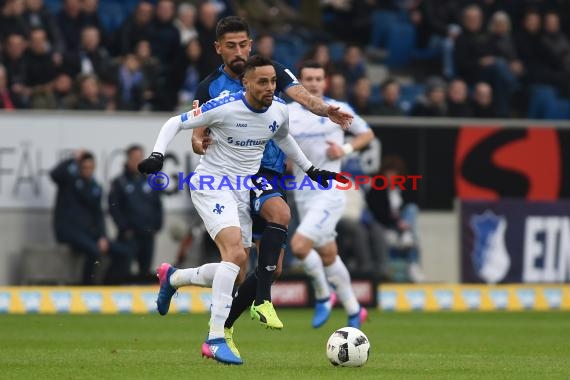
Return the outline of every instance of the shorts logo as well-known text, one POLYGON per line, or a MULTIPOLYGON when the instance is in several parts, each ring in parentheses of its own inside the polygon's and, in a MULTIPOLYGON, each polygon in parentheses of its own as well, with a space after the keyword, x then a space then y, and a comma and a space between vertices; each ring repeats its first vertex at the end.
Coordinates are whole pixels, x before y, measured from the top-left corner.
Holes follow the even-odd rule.
POLYGON ((259 212, 260 208, 260 200, 258 199, 256 199, 254 203, 254 210, 257 212, 259 212))
POLYGON ((214 213, 221 214, 223 210, 226 207, 217 203, 214 209, 213 210, 214 213))
POLYGON ((272 121, 274 122, 270 125, 269 124, 269 129, 270 129, 272 133, 276 133, 275 132, 279 127, 276 121, 272 121))

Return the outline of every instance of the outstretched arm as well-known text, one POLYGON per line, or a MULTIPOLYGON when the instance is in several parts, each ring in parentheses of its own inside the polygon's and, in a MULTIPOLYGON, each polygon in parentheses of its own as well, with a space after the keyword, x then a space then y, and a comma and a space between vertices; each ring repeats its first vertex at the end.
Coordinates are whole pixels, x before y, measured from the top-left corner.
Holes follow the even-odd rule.
POLYGON ((327 104, 322 98, 312 95, 301 85, 295 85, 289 87, 285 90, 286 94, 294 100, 299 103, 312 112, 317 115, 330 118, 330 120, 340 125, 343 129, 347 130, 352 122, 353 116, 349 113, 341 110, 340 107, 327 104))
POLYGON ((329 188, 329 179, 331 180, 335 179, 346 184, 349 180, 337 173, 319 169, 314 167, 302 151, 297 143, 289 133, 288 125, 288 121, 282 125, 273 138, 279 147, 285 152, 289 159, 296 163, 312 180, 318 183, 325 188, 329 188))
POLYGON ((160 131, 152 152, 150 156, 138 164, 138 170, 144 174, 152 174, 162 169, 164 158, 164 154, 169 144, 180 130, 185 129, 195 129, 202 126, 207 125, 213 120, 212 112, 202 112, 203 106, 177 116, 172 117, 164 123, 160 131))

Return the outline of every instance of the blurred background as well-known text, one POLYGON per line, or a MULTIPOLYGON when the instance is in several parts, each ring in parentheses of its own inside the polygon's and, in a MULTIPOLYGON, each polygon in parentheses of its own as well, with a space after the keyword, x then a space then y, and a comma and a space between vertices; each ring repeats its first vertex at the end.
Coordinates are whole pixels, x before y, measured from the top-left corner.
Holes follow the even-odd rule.
MULTIPOLYGON (((347 193, 350 202, 338 228, 340 253, 354 277, 394 283, 533 283, 570 281, 570 183, 567 166, 570 161, 570 0, 322 0, 318 1, 278 0, 143 1, 135 0, 0 0, 0 285, 156 284, 152 271, 161 261, 189 267, 220 258, 192 205, 186 189, 178 192, 178 172, 190 173, 200 158, 191 152, 190 133, 173 141, 164 169, 171 181, 166 191, 152 192, 133 168, 151 150, 159 128, 169 115, 190 109, 198 83, 222 63, 213 47, 217 19, 230 15, 243 16, 251 25, 254 51, 284 64, 294 72, 303 59, 314 58, 327 67, 328 97, 348 102, 372 126, 377 139, 363 152, 346 157, 343 169, 353 174, 374 175, 387 172, 422 176, 415 191, 382 192, 382 206, 368 185, 347 193), (84 231, 85 238, 70 244, 69 235, 77 236, 84 231)), ((285 261, 285 276, 300 274, 297 263, 289 251, 285 261)), ((288 197, 294 212, 294 196, 288 197)))

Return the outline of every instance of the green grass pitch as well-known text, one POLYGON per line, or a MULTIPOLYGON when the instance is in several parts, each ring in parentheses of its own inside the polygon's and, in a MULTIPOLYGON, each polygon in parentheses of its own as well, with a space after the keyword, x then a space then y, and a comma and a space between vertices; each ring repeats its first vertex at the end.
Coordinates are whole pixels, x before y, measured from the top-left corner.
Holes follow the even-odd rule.
POLYGON ((325 357, 325 342, 335 329, 344 325, 345 317, 342 310, 336 309, 326 326, 316 330, 310 327, 311 310, 277 310, 286 327, 281 331, 267 330, 244 315, 236 325, 235 338, 245 363, 240 367, 223 365, 200 357, 200 345, 207 331, 207 315, 83 315, 0 315, 0 379, 232 379, 289 379, 570 379, 570 313, 559 312, 439 313, 382 313, 375 310, 371 312, 370 321, 361 328, 371 340, 371 353, 368 363, 363 368, 341 368, 332 366, 325 357))

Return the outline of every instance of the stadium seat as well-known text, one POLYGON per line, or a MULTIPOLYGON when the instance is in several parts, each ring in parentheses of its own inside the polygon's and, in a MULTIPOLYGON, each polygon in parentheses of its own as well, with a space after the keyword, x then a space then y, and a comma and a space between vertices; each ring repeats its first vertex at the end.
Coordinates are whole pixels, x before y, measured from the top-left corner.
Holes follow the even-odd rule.
POLYGON ((557 120, 570 119, 570 100, 568 99, 557 98, 557 99, 547 105, 547 108, 545 118, 548 119, 553 119, 557 120))
POLYGON ((125 10, 121 4, 113 2, 103 2, 99 4, 99 15, 104 29, 108 32, 112 32, 116 30, 123 22, 127 14, 125 10))
POLYGON ((340 42, 333 42, 328 45, 330 53, 330 60, 334 62, 339 61, 343 58, 346 47, 344 43, 340 42))
POLYGON ((532 85, 530 91, 530 95, 528 111, 528 117, 532 119, 542 119, 547 118, 547 113, 552 113, 549 109, 553 108, 556 101, 558 97, 556 89, 552 86, 546 85, 532 85))
POLYGON ((60 0, 44 0, 44 4, 51 13, 51 14, 55 16, 60 10, 62 6, 62 1, 60 0))
POLYGON ((388 40, 392 30, 400 22, 401 18, 399 12, 387 11, 374 11, 371 16, 372 20, 372 28, 370 38, 370 46, 377 48, 388 48, 388 40))
POLYGON ((424 93, 426 88, 425 84, 408 84, 401 86, 400 97, 399 103, 404 112, 408 114, 419 96, 424 93))
POLYGON ((410 62, 416 43, 416 34, 415 29, 410 23, 395 23, 391 29, 388 38, 387 49, 389 53, 386 62, 387 66, 391 68, 406 66, 410 62))

